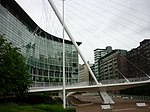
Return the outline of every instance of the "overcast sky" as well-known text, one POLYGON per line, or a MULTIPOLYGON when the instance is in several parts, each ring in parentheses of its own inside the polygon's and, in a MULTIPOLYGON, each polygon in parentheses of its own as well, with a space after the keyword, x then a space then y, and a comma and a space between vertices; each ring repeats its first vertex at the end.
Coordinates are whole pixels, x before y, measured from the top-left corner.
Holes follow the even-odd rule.
MULTIPOLYGON (((71 32, 76 41, 82 42, 82 45, 80 46, 81 50, 86 58, 87 61, 94 63, 94 49, 99 48, 104 48, 107 46, 111 46, 115 49, 123 49, 130 50, 135 47, 139 46, 139 42, 145 39, 150 39, 150 0, 65 0, 65 21, 71 32)), ((50 33, 59 37, 62 37, 62 28, 50 6, 46 0, 16 0, 21 6, 29 15, 41 28, 50 33)), ((61 14, 62 14, 62 0, 53 0, 61 14)), ((67 35, 65 35, 65 38, 68 39, 67 35)))

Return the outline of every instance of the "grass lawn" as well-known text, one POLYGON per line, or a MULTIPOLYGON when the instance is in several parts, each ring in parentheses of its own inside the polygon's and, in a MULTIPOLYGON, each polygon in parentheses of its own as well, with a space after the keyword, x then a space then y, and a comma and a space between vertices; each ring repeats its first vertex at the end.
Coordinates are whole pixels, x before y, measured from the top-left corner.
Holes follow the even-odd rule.
POLYGON ((12 103, 7 103, 9 104, 0 104, 0 112, 76 112, 75 109, 71 108, 63 109, 64 108, 60 105, 55 105, 45 104, 31 105, 20 105, 12 103))

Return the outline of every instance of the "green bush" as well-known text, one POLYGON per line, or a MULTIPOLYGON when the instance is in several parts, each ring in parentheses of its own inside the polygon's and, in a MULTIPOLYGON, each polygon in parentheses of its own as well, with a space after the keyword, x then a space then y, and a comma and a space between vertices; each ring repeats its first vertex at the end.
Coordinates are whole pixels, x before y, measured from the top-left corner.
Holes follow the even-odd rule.
POLYGON ((19 103, 23 104, 21 103, 26 104, 57 104, 56 100, 55 102, 54 99, 51 98, 51 96, 42 94, 40 93, 31 93, 33 94, 29 93, 31 94, 26 94, 25 96, 20 98, 20 97, 13 98, 13 102, 18 103, 19 103))
POLYGON ((10 104, 0 105, 0 112, 76 112, 75 109, 71 108, 63 109, 62 105, 52 105, 46 104, 32 105, 23 105, 11 104, 13 103, 10 104))
POLYGON ((8 97, 12 99, 15 96, 20 96, 20 97, 24 95, 24 94, 28 92, 29 87, 31 86, 30 75, 28 72, 28 68, 26 64, 25 63, 25 59, 21 53, 19 48, 15 47, 9 42, 5 39, 4 35, 1 35, 0 33, 0 86, 1 86, 0 90, 0 94, 3 98, 7 98, 3 100, 6 102, 8 97))
POLYGON ((43 104, 34 106, 35 107, 42 110, 53 112, 76 112, 75 109, 71 108, 67 108, 65 109, 61 106, 63 105, 48 105, 43 104))

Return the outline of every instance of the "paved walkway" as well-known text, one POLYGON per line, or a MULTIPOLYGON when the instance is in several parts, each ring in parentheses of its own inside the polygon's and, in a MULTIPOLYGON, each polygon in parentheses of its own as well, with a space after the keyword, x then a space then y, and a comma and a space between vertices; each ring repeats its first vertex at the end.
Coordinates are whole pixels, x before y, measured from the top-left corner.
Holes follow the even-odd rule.
MULTIPOLYGON (((112 110, 109 112, 150 112, 150 101, 144 101, 136 100, 124 99, 118 98, 114 98, 115 104, 110 106, 112 107, 112 110), (136 104, 138 102, 143 102, 147 104, 149 105, 145 107, 137 107, 136 104)), ((102 102, 99 96, 93 96, 89 95, 91 96, 85 95, 77 95, 79 96, 74 96, 76 97, 82 101, 85 102, 91 102, 94 104, 84 106, 80 105, 82 106, 78 105, 80 106, 75 106, 76 110, 76 112, 102 112, 101 106, 102 102)))

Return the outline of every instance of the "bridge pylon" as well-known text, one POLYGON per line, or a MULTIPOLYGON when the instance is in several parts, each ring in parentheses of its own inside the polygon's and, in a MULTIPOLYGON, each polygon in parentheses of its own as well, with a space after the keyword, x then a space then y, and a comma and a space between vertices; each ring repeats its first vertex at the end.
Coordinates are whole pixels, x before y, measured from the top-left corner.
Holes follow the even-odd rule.
MULTIPOLYGON (((74 38, 73 37, 73 36, 69 30, 69 29, 65 23, 63 18, 61 16, 54 3, 52 0, 48 0, 48 1, 50 5, 57 17, 63 27, 67 34, 70 39, 74 45, 82 59, 84 63, 88 69, 92 77, 96 83, 98 85, 102 85, 102 84, 98 82, 95 76, 86 60, 78 46, 74 38)), ((109 103, 107 102, 112 103, 113 101, 110 96, 105 92, 107 91, 103 91, 102 94, 100 90, 100 92, 102 97, 104 101, 104 102, 109 103)))

